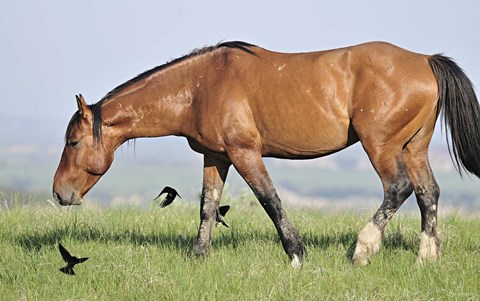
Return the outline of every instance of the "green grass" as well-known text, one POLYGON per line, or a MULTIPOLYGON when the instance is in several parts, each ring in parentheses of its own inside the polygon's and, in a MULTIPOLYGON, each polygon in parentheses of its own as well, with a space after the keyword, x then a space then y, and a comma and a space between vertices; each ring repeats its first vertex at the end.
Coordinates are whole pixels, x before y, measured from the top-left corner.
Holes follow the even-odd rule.
POLYGON ((439 229, 443 238, 441 261, 418 268, 414 263, 418 246, 419 219, 414 216, 396 216, 389 225, 381 253, 375 257, 370 265, 361 268, 352 265, 350 260, 358 233, 370 217, 348 213, 322 214, 317 212, 289 210, 291 218, 301 233, 310 255, 301 270, 291 268, 271 222, 259 206, 250 201, 227 200, 233 206, 226 219, 231 228, 217 227, 210 255, 207 259, 193 258, 190 253, 198 227, 198 207, 179 201, 164 209, 153 206, 145 209, 133 208, 94 209, 86 207, 62 208, 51 205, 0 207, 0 300, 480 300, 480 220, 452 216, 440 219, 439 229), (76 276, 67 276, 57 270, 64 265, 57 248, 59 241, 74 255, 91 258, 75 267, 76 276))

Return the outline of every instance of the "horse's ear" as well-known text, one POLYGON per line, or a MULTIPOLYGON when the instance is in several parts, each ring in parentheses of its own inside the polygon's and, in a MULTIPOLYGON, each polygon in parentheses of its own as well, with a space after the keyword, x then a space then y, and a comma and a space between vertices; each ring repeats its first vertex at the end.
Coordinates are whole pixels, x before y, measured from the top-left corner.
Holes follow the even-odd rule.
POLYGON ((80 113, 83 118, 86 118, 86 116, 88 113, 90 109, 89 109, 87 104, 85 100, 81 94, 77 95, 76 94, 76 99, 79 113, 80 113))

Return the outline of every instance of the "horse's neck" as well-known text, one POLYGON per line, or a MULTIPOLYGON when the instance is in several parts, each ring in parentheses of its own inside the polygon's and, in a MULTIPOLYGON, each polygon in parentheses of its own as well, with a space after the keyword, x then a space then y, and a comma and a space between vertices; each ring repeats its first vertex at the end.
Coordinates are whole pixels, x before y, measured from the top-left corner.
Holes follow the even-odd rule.
POLYGON ((186 70, 176 70, 173 68, 169 68, 139 81, 119 92, 102 105, 102 112, 105 126, 113 129, 116 136, 123 138, 123 141, 130 139, 141 137, 157 137, 171 135, 182 135, 191 111, 191 105, 194 97, 194 93, 188 80, 187 73, 190 77, 193 75, 186 70))

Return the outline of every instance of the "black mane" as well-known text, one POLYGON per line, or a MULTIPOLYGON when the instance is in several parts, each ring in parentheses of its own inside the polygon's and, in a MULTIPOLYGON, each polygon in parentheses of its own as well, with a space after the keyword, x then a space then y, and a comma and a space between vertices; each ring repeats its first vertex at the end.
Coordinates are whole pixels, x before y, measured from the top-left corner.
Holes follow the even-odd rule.
MULTIPOLYGON (((189 54, 173 60, 162 65, 155 67, 140 74, 115 88, 109 92, 98 102, 89 106, 93 113, 93 135, 95 141, 100 141, 102 136, 101 127, 102 123, 101 108, 104 102, 111 98, 124 89, 150 76, 155 73, 160 71, 191 58, 215 51, 216 50, 224 47, 234 49, 238 49, 252 55, 256 55, 255 51, 249 48, 256 47, 255 45, 240 41, 230 41, 228 42, 218 43, 217 45, 204 47, 195 49, 189 54)), ((80 124, 80 118, 79 114, 75 114, 69 124, 66 136, 67 137, 75 124, 80 124)))
POLYGON ((255 45, 244 42, 238 41, 231 41, 229 42, 225 42, 212 46, 206 46, 201 48, 197 48, 190 52, 189 54, 173 60, 162 65, 153 68, 144 72, 122 84, 115 88, 111 91, 98 102, 102 103, 112 97, 119 92, 125 88, 150 76, 155 73, 160 71, 191 58, 204 54, 209 53, 220 48, 224 47, 236 49, 239 49, 255 56, 255 52, 249 47, 256 47, 255 45))

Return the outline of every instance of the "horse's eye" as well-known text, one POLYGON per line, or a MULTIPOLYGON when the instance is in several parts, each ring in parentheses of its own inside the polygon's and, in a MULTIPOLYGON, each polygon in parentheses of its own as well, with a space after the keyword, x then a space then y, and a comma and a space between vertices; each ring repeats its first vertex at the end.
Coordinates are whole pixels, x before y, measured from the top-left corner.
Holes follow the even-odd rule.
POLYGON ((80 141, 72 140, 67 140, 66 145, 69 147, 73 148, 77 146, 79 142, 80 141))

